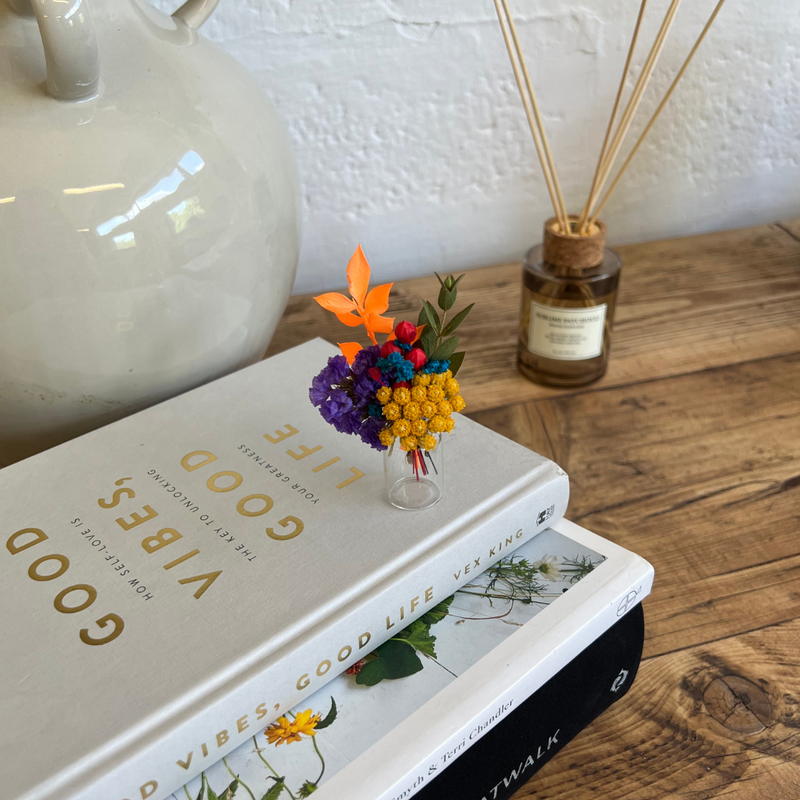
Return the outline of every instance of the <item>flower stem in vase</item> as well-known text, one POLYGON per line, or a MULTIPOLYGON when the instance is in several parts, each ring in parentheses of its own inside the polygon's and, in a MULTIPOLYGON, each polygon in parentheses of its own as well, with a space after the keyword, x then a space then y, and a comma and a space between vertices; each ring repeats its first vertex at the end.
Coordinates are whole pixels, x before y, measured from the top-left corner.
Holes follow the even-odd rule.
POLYGON ((406 510, 420 510, 432 507, 441 499, 444 490, 443 471, 443 435, 438 435, 435 449, 429 450, 416 449, 412 450, 404 450, 396 444, 384 452, 385 485, 389 502, 396 507, 406 510))

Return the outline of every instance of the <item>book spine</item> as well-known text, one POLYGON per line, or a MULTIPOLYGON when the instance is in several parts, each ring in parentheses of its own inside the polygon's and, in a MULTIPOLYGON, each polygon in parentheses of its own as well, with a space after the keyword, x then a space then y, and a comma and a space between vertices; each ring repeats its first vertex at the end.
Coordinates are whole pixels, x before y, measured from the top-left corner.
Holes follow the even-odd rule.
MULTIPOLYGON (((588 588, 593 583, 594 601, 590 606, 581 601, 579 594, 566 593, 561 601, 561 615, 554 616, 546 608, 436 696, 370 749, 368 758, 360 759, 334 776, 320 789, 320 800, 340 799, 348 786, 347 800, 406 800, 418 792, 435 773, 434 767, 444 763, 448 753, 461 752, 476 744, 488 730, 557 673, 646 596, 652 587, 653 569, 645 560, 630 554, 613 565, 607 561, 582 580, 588 588)), ((592 542, 590 532, 583 532, 585 540, 592 542)), ((571 523, 566 523, 567 528, 579 529, 571 523)), ((563 523, 553 526, 557 531, 563 523)))
MULTIPOLYGON (((324 616, 324 621, 294 640, 286 641, 277 653, 272 653, 267 665, 255 662, 233 689, 185 712, 176 727, 173 718, 120 760, 114 769, 96 777, 89 789, 59 792, 62 800, 163 800, 197 774, 226 755, 284 713, 489 567, 565 515, 569 491, 567 475, 551 465, 551 478, 520 489, 499 508, 492 507, 440 545, 389 575, 381 585, 366 593, 353 608, 324 616)), ((375 535, 399 535, 393 531, 375 535)))
POLYGON ((456 797, 462 800, 507 800, 582 730, 627 692, 635 678, 641 658, 644 640, 644 617, 641 605, 637 605, 527 699, 520 697, 518 707, 489 728, 479 741, 460 755, 456 754, 434 767, 434 777, 415 794, 417 800, 440 800, 445 797, 456 797))

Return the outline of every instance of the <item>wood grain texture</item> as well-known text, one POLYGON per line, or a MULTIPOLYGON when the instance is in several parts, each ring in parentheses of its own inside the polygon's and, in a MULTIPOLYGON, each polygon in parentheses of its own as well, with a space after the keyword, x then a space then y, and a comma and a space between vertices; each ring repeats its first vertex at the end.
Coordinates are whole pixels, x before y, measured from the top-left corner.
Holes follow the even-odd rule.
POLYGON ((797 800, 800 794, 800 676, 796 655, 800 648, 800 620, 793 621, 644 661, 630 692, 576 738, 515 795, 515 800, 582 800, 591 796, 612 800, 654 800, 658 798, 688 798, 699 800, 721 797, 743 800, 797 800), (724 682, 736 688, 736 694, 726 699, 731 710, 720 723, 720 695, 712 690, 715 682, 724 682))
MULTIPOLYGON (((563 391, 534 386, 517 374, 515 361, 519 290, 519 265, 474 270, 463 280, 460 302, 477 304, 469 320, 459 331, 468 356, 459 377, 470 417, 557 461, 571 475, 570 517, 649 559, 656 569, 655 587, 646 604, 645 660, 632 691, 571 743, 517 794, 517 798, 576 800, 593 797, 630 800, 731 798, 743 800, 800 799, 800 376, 800 223, 799 219, 741 230, 619 248, 625 264, 608 375, 590 387, 563 391)), ((352 334, 308 297, 294 297, 270 350, 275 353, 318 334, 332 341, 352 339, 352 334)), ((415 318, 421 298, 435 296, 437 284, 434 278, 405 281, 394 287, 392 310, 399 318, 415 318)))
MULTIPOLYGON (((800 350, 800 322, 796 313, 800 300, 800 241, 777 224, 707 235, 618 247, 624 263, 609 371, 590 391, 800 350)), ((559 395, 560 391, 535 386, 516 371, 517 332, 520 298, 520 266, 512 265, 471 270, 460 286, 459 307, 475 301, 476 305, 468 321, 460 328, 461 344, 469 354, 459 377, 471 411, 477 411, 503 404, 559 395)), ((331 314, 322 310, 309 295, 292 297, 267 354, 275 354, 317 335, 332 342, 356 340, 358 329, 347 329, 331 314)), ((416 319, 423 298, 435 298, 439 285, 433 276, 395 283, 390 311, 397 319, 416 319)))
POLYGON ((800 217, 798 217, 793 219, 784 221, 779 223, 780 227, 800 242, 800 217))
POLYGON ((474 419, 521 443, 545 442, 554 458, 571 476, 570 518, 651 560, 657 573, 656 584, 648 606, 647 656, 666 653, 800 616, 800 541, 798 535, 800 508, 800 355, 795 354, 618 388, 559 397, 473 414, 474 419))

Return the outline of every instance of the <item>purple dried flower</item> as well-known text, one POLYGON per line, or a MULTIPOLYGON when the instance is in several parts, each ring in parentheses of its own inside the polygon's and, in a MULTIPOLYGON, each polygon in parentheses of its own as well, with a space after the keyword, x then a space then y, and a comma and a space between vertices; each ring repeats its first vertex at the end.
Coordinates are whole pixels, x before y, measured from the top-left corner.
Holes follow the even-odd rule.
POLYGON ((340 388, 334 388, 330 393, 330 398, 323 402, 320 406, 320 411, 323 417, 328 423, 334 425, 338 432, 349 433, 355 432, 354 419, 354 408, 353 403, 347 392, 340 388))
POLYGON ((378 437, 380 432, 384 427, 386 423, 382 418, 370 417, 362 423, 359 433, 361 440, 373 448, 380 451, 386 450, 388 448, 381 443, 378 437))
POLYGON ((360 375, 365 372, 370 368, 376 366, 377 362, 380 357, 380 347, 376 345, 361 350, 357 353, 352 368, 353 375, 360 375))
POLYGON ((373 380, 369 376, 366 372, 354 377, 353 386, 353 397, 359 408, 363 408, 375 402, 375 395, 381 384, 373 380))
POLYGON ((369 416, 369 407, 377 402, 375 395, 381 384, 370 377, 368 371, 380 357, 380 347, 374 346, 358 352, 351 368, 344 357, 340 355, 330 358, 326 367, 313 379, 309 394, 312 404, 318 407, 323 418, 340 432, 359 435, 363 441, 378 450, 387 449, 378 438, 379 431, 387 424, 384 419, 369 416))
POLYGON ((345 358, 343 355, 340 355, 329 358, 327 366, 312 380, 312 385, 309 391, 309 396, 313 405, 320 406, 329 396, 333 388, 341 384, 349 374, 349 367, 345 358))

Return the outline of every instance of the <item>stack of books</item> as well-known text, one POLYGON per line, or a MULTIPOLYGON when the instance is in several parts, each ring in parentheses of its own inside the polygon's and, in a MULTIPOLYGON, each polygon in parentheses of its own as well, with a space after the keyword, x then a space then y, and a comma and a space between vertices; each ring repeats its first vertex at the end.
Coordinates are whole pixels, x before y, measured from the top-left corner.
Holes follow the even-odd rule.
POLYGON ((310 381, 335 348, 318 339, 0 471, 3 529, 0 551, 3 654, 0 660, 1 780, 11 800, 162 800, 166 798, 320 798, 500 797, 509 795, 587 723, 629 688, 644 640, 640 603, 652 584, 652 569, 644 560, 563 519, 568 500, 568 476, 553 463, 464 418, 447 442, 448 482, 443 500, 428 512, 401 512, 384 501, 382 455, 328 427, 308 401, 310 381))

